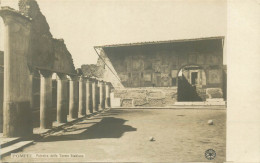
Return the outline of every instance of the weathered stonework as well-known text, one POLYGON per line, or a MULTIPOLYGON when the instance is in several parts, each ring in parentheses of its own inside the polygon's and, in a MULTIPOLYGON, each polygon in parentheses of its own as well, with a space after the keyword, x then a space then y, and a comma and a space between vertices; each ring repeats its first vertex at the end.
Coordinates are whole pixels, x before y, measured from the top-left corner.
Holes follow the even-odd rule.
POLYGON ((101 46, 96 47, 99 51, 100 58, 99 58, 98 63, 105 68, 104 79, 111 82, 115 89, 115 97, 120 97, 124 98, 137 99, 136 96, 140 99, 146 98, 146 100, 134 100, 133 104, 142 105, 149 105, 149 99, 159 99, 155 105, 164 105, 164 103, 169 103, 174 104, 163 91, 159 91, 164 87, 178 87, 178 92, 187 92, 181 95, 177 93, 173 95, 175 100, 186 101, 204 101, 208 98, 222 98, 220 93, 211 95, 206 93, 206 88, 213 88, 222 89, 224 85, 223 74, 223 41, 224 37, 214 37, 210 38, 204 38, 185 40, 180 40, 138 43, 101 46), (134 93, 130 91, 133 88, 143 88, 142 91, 151 87, 158 91, 142 94, 138 94, 139 90, 134 93), (121 89, 129 89, 127 95, 122 96, 117 94, 117 89, 123 90, 121 89), (185 83, 181 85, 183 89, 179 89, 181 81, 185 83), (185 91, 186 88, 190 89, 185 91), (181 76, 184 79, 180 79, 181 76))
POLYGON ((84 76, 99 78, 103 78, 104 77, 104 73, 105 69, 101 66, 99 66, 96 64, 90 64, 88 65, 81 65, 81 69, 83 73, 84 76))
POLYGON ((30 17, 31 21, 31 48, 30 55, 32 59, 28 64, 33 67, 37 67, 54 70, 59 72, 70 73, 75 73, 75 68, 73 62, 72 57, 65 44, 63 39, 54 39, 50 31, 50 28, 45 17, 41 12, 36 0, 19 0, 19 12, 23 15, 30 17))
POLYGON ((137 88, 119 89, 115 89, 114 92, 114 98, 120 98, 122 107, 136 107, 140 106, 143 107, 147 107, 160 106, 160 107, 173 105, 176 102, 177 98, 177 89, 176 87, 168 88, 161 87, 157 88, 153 88, 151 87, 149 88, 137 88))
MULTIPOLYGON (((187 65, 198 65, 204 70, 207 81, 206 85, 210 87, 215 87, 216 84, 221 86, 222 80, 222 74, 223 56, 222 37, 188 41, 182 40, 175 42, 147 44, 135 45, 109 46, 102 47, 101 56, 106 61, 110 61, 112 67, 117 75, 121 78, 121 82, 124 87, 149 87, 153 86, 158 87, 162 87, 177 86, 172 80, 176 78, 180 69, 187 65)), ((102 59, 98 60, 101 64, 102 59)), ((110 76, 114 76, 112 73, 110 76)))
POLYGON ((144 106, 148 104, 148 101, 145 99, 135 99, 133 103, 134 106, 144 106))
MULTIPOLYGON (((0 88, 0 97, 1 98, 4 93, 4 104, 3 112, 4 116, 3 135, 7 137, 32 136, 32 111, 35 105, 35 101, 40 101, 35 99, 35 95, 39 90, 39 74, 36 73, 40 70, 41 74, 41 96, 38 95, 37 98, 41 97, 40 111, 41 119, 41 128, 51 128, 50 112, 49 111, 52 104, 51 100, 52 82, 51 78, 53 73, 67 75, 76 74, 75 68, 73 62, 72 57, 62 39, 54 39, 50 33, 49 26, 38 5, 35 0, 19 0, 19 12, 9 7, 2 7, 0 10, 0 15, 3 19, 5 26, 4 35, 4 47, 5 51, 4 66, 1 66, 0 71, 4 70, 4 88, 3 86, 0 80, 0 87, 5 89, 3 94, 0 88), (45 72, 48 72, 47 77, 45 72)), ((66 95, 67 90, 67 81, 64 81, 64 88, 61 88, 63 92, 58 94, 66 95)), ((68 109, 60 111, 67 117, 68 109)), ((66 101, 67 104, 68 99, 61 98, 61 102, 66 101)), ((3 60, 0 58, 2 64, 3 60)), ((2 103, 0 99, 0 105, 2 103)))
POLYGON ((4 64, 3 60, 4 62, 4 54, 1 50, 0 52, 0 132, 3 132, 3 99, 4 83, 4 65, 2 64, 4 64))
POLYGON ((206 93, 210 99, 215 98, 223 98, 223 93, 221 88, 207 88, 206 91, 206 93))
POLYGON ((131 99, 122 99, 121 104, 122 107, 132 107, 133 100, 131 99))

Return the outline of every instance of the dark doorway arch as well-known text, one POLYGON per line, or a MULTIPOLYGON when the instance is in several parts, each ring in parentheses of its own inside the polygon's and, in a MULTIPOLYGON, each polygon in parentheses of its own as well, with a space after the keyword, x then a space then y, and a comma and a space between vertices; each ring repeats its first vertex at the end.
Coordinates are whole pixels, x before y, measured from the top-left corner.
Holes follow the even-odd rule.
POLYGON ((180 101, 203 101, 203 97, 202 99, 198 90, 202 90, 201 89, 205 84, 206 86, 206 74, 204 70, 201 66, 195 65, 188 65, 181 67, 177 74, 177 90, 178 96, 177 100, 180 101))

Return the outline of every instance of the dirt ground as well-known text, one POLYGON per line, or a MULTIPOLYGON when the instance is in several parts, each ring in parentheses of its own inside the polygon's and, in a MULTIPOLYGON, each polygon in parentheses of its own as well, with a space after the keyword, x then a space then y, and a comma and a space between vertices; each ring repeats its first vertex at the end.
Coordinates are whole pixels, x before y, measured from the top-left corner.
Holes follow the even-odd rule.
POLYGON ((26 148, 20 153, 42 153, 85 154, 85 157, 57 158, 12 158, 9 156, 4 158, 3 161, 18 162, 175 162, 179 161, 188 162, 205 162, 209 161, 205 157, 205 151, 208 149, 214 149, 216 152, 216 158, 211 161, 218 162, 225 162, 226 140, 226 110, 186 109, 113 109, 96 116, 86 119, 71 126, 67 126, 61 131, 52 134, 45 138, 38 141, 33 145, 26 148), (208 125, 208 120, 213 120, 215 125, 208 125), (154 137, 155 141, 149 141, 150 137, 154 137))

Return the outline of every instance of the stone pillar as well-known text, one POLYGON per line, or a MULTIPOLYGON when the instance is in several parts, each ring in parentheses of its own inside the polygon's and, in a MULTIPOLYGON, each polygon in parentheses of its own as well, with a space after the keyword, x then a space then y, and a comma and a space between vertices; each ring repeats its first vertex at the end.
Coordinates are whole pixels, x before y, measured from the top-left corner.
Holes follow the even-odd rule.
POLYGON ((99 81, 99 92, 100 90, 99 94, 100 100, 100 105, 99 106, 100 110, 103 110, 105 107, 105 100, 104 96, 105 98, 104 93, 104 82, 103 81, 99 81))
POLYGON ((106 94, 105 101, 105 107, 108 108, 110 107, 110 83, 106 82, 105 85, 106 89, 105 94, 106 94))
POLYGON ((57 73, 57 122, 60 123, 66 123, 67 121, 67 110, 68 106, 67 87, 67 78, 65 74, 61 74, 57 73))
POLYGON ((40 95, 40 128, 45 129, 51 129, 52 127, 52 118, 51 114, 52 108, 52 72, 41 70, 40 71, 41 78, 40 95))
POLYGON ((3 19, 4 23, 4 91, 3 124, 3 136, 8 137, 24 137, 31 136, 33 132, 32 117, 32 111, 30 102, 32 94, 32 85, 30 75, 30 71, 28 67, 28 63, 30 50, 30 39, 31 23, 29 19, 12 10, 9 8, 2 8, 0 11, 0 15, 3 19))
POLYGON ((79 82, 79 114, 83 116, 86 115, 86 89, 85 85, 86 87, 85 81, 83 76, 81 76, 79 82))
POLYGON ((94 111, 98 111, 97 95, 97 84, 96 80, 93 80, 92 83, 92 106, 94 107, 92 107, 94 111))
POLYGON ((79 92, 78 77, 76 76, 70 76, 70 89, 69 93, 70 91, 69 100, 69 116, 71 119, 75 119, 78 118, 78 114, 79 98, 79 92))
POLYGON ((92 84, 90 79, 87 79, 86 84, 86 110, 90 111, 89 112, 89 113, 93 113, 93 109, 92 105, 93 107, 92 102, 92 84))

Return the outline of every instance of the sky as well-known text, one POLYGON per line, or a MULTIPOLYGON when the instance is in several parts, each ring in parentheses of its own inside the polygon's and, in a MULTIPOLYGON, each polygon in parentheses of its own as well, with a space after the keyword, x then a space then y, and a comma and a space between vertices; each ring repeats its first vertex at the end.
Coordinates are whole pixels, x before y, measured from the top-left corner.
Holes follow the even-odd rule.
MULTIPOLYGON (((98 58, 92 46, 111 44, 140 42, 149 41, 157 41, 183 39, 218 36, 226 36, 227 14, 226 0, 137 0, 52 0, 37 0, 42 12, 45 16, 49 24, 51 32, 54 38, 63 38, 68 49, 72 55, 76 69, 83 64, 95 64, 98 58)), ((17 9, 18 0, 2 0, 2 6, 10 6, 17 9)), ((2 28, 3 30, 2 20, 0 20, 1 26, 0 31, 1 41, 0 49, 3 49, 3 37, 2 28)), ((224 65, 226 62, 226 57, 224 53, 224 65)))

